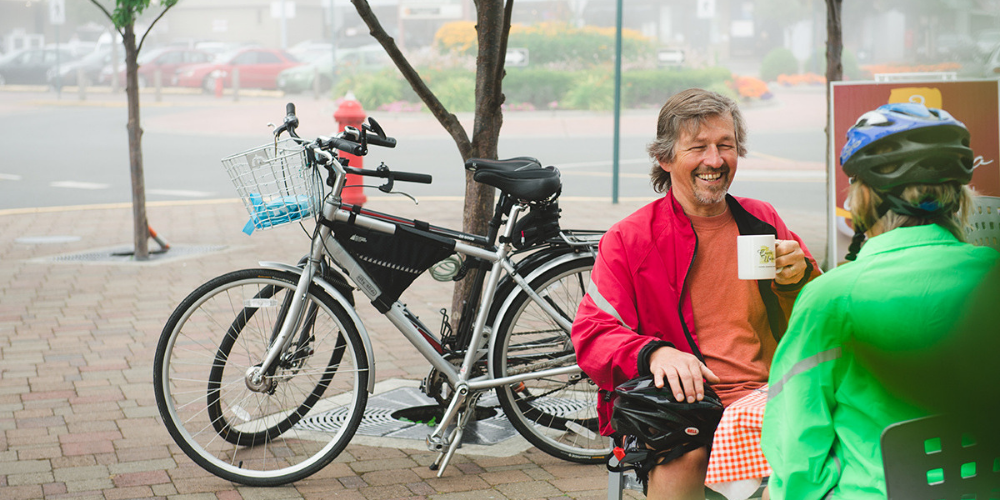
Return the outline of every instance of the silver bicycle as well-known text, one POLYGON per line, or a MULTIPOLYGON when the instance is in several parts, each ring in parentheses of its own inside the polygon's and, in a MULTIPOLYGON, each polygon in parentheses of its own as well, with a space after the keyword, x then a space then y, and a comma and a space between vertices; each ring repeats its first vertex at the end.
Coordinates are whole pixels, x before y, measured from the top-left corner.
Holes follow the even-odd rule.
POLYGON ((383 191, 390 192, 396 182, 431 182, 430 176, 392 170, 351 168, 338 152, 365 155, 369 145, 395 146, 374 120, 335 136, 307 141, 296 136, 294 107, 289 103, 284 123, 275 130, 275 142, 222 160, 251 216, 248 230, 315 220, 309 253, 298 265, 263 262, 261 268, 236 271, 211 279, 184 299, 167 321, 156 349, 154 381, 158 409, 171 436, 193 461, 222 478, 247 485, 274 486, 305 478, 329 464, 350 442, 361 422, 369 394, 374 390, 376 365, 367 329, 354 307, 354 291, 360 291, 432 365, 421 390, 438 401, 443 413, 427 439, 428 448, 440 453, 432 468, 442 473, 457 449, 483 395, 493 391, 507 418, 520 434, 539 449, 566 460, 589 463, 605 462, 610 451, 609 440, 598 434, 595 384, 579 369, 569 334, 574 314, 588 284, 601 231, 565 231, 558 226, 559 172, 528 157, 496 161, 473 159, 465 164, 477 180, 500 190, 488 235, 473 235, 344 203, 341 196, 349 174, 384 178, 383 191), (397 299, 416 277, 436 263, 462 263, 454 280, 472 269, 477 292, 468 302, 454 331, 445 313, 437 336, 397 299))

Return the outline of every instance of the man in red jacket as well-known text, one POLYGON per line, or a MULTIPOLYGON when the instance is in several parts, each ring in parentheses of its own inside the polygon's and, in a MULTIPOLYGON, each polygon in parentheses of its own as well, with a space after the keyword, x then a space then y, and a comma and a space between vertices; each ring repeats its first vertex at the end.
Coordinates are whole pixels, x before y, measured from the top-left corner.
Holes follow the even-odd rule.
MULTIPOLYGON (((706 379, 726 406, 765 383, 777 341, 786 328, 792 304, 802 286, 821 272, 800 238, 789 230, 769 203, 727 195, 737 169, 737 158, 745 155, 746 124, 735 102, 717 93, 691 88, 669 98, 659 113, 656 139, 647 149, 656 162, 650 174, 655 191, 667 194, 615 224, 602 239, 587 294, 581 302, 571 333, 579 365, 599 387, 598 411, 602 435, 615 435, 610 423, 616 386, 634 377, 651 374, 659 388, 667 382, 678 400, 692 402, 702 399, 706 379), (740 234, 770 234, 776 236, 775 280, 738 280, 736 243, 740 234)), ((701 447, 667 463, 658 463, 648 475, 648 498, 702 499, 709 452, 701 447)))

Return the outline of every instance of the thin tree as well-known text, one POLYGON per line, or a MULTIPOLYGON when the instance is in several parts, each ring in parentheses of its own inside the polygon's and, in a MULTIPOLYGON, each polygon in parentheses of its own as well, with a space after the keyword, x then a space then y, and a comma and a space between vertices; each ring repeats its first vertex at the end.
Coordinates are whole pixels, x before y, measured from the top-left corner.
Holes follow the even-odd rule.
POLYGON ((147 35, 168 10, 176 4, 178 0, 159 0, 158 5, 163 9, 152 22, 137 45, 135 31, 135 20, 151 5, 151 0, 116 0, 114 10, 110 12, 96 0, 91 0, 108 18, 122 38, 125 51, 126 77, 126 89, 128 113, 127 130, 128 135, 133 204, 134 256, 135 260, 148 260, 149 227, 146 215, 144 178, 141 143, 142 131, 140 124, 138 79, 137 74, 138 67, 137 58, 147 35))
MULTIPOLYGON (((456 116, 447 110, 426 84, 399 49, 393 38, 388 35, 371 9, 367 0, 351 0, 357 11, 368 27, 372 36, 381 44, 414 91, 455 141, 463 160, 475 157, 493 159, 497 158, 498 139, 502 123, 501 105, 505 99, 502 93, 502 80, 505 74, 504 65, 514 0, 476 0, 478 49, 476 71, 474 123, 471 138, 456 116)), ((485 234, 494 204, 494 188, 474 182, 471 173, 466 172, 463 230, 475 234, 485 234)), ((456 283, 453 298, 452 317, 453 325, 458 325, 462 303, 471 295, 475 276, 471 272, 467 278, 456 283)))

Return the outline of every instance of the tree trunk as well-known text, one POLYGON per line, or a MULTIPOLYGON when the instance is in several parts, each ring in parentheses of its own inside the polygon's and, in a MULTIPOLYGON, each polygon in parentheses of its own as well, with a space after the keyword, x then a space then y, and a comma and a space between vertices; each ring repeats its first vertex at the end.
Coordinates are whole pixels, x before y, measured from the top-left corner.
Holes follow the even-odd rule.
MULTIPOLYGON (((509 31, 513 0, 476 0, 478 45, 475 120, 471 142, 462 124, 447 110, 425 84, 378 21, 366 0, 351 0, 359 15, 369 28, 371 34, 383 47, 401 73, 424 103, 455 141, 463 160, 473 157, 497 159, 498 138, 502 123, 501 105, 504 100, 501 82, 504 75, 504 62, 509 31)), ((463 218, 463 231, 475 234, 486 234, 494 205, 494 188, 473 182, 471 173, 465 172, 466 184, 463 218)), ((453 328, 458 328, 462 306, 471 293, 476 274, 474 270, 456 284, 453 295, 451 320, 453 328)))
MULTIPOLYGON (((842 8, 842 0, 826 0, 827 12, 827 36, 826 57, 827 65, 826 69, 827 137, 827 159, 833 158, 834 140, 832 136, 832 130, 829 130, 833 111, 832 106, 832 92, 831 83, 843 80, 842 51, 843 47, 841 14, 842 8)), ((828 267, 835 264, 836 256, 827 254, 825 259, 828 267)), ((829 211, 835 211, 835 205, 832 200, 828 200, 827 206, 829 211)), ((836 182, 832 176, 827 178, 829 192, 829 184, 836 182)), ((833 214, 829 213, 828 220, 834 220, 833 214)))
MULTIPOLYGON (((503 120, 501 106, 504 98, 501 91, 504 72, 503 66, 513 0, 506 1, 506 9, 504 0, 479 0, 477 4, 477 29, 478 46, 476 84, 476 104, 470 157, 494 159, 498 157, 498 139, 503 120)), ((471 172, 465 171, 465 195, 463 217, 463 231, 472 234, 487 234, 488 223, 492 216, 494 205, 494 188, 475 182, 471 172)), ((456 282, 452 300, 452 326, 457 328, 461 319, 462 304, 472 295, 472 288, 476 280, 476 270, 460 281, 456 282)))
POLYGON ((134 229, 134 258, 141 261, 148 260, 148 244, 149 234, 146 214, 144 180, 141 144, 142 129, 140 123, 139 92, 137 74, 137 59, 138 49, 136 43, 134 28, 134 23, 128 23, 124 28, 123 42, 125 47, 126 75, 126 89, 128 108, 128 120, 127 124, 132 190, 134 229))

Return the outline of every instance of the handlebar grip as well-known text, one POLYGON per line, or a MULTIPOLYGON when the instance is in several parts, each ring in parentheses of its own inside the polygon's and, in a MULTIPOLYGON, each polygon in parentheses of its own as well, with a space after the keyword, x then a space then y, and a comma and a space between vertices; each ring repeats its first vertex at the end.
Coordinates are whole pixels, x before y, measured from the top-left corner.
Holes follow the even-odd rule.
POLYGON ((432 183, 432 176, 427 174, 393 171, 392 175, 395 180, 407 182, 430 184, 432 183))
POLYGON ((366 137, 368 144, 373 145, 390 148, 394 148, 397 143, 396 139, 391 137, 383 137, 373 134, 367 134, 366 137))
POLYGON ((333 137, 332 137, 327 140, 323 141, 323 147, 332 147, 344 152, 357 156, 363 156, 366 152, 362 145, 351 141, 333 137))
POLYGON ((295 114, 295 104, 290 102, 286 104, 286 115, 290 115, 294 116, 295 114))
POLYGON ((428 184, 432 183, 432 176, 427 174, 397 171, 391 171, 387 168, 381 167, 377 169, 365 169, 353 167, 345 167, 346 173, 364 176, 384 178, 392 177, 396 181, 408 182, 428 184))

